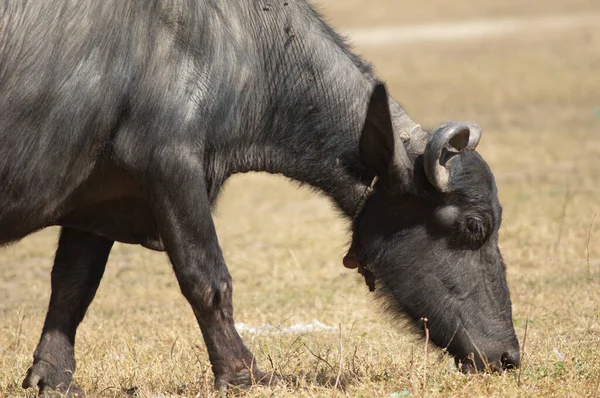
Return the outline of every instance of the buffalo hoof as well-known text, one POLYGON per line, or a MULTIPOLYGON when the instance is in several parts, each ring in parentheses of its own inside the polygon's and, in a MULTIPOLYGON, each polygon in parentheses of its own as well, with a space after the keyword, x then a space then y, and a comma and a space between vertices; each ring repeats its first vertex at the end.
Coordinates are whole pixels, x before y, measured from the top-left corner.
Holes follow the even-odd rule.
POLYGON ((244 369, 235 373, 226 373, 215 378, 215 387, 218 391, 223 392, 230 388, 243 388, 255 385, 261 385, 272 386, 280 383, 280 378, 271 373, 267 373, 257 370, 244 369))
POLYGON ((60 369, 54 365, 44 361, 40 361, 35 363, 29 368, 26 376, 22 384, 23 389, 39 387, 39 396, 46 398, 84 398, 86 394, 73 382, 71 373, 60 369))

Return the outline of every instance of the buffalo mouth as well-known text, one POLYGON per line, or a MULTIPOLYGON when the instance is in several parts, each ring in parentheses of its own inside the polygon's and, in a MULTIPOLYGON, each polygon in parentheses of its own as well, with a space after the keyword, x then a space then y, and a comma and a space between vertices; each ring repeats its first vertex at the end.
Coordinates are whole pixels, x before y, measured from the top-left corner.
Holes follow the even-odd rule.
POLYGON ((465 374, 484 373, 502 373, 506 371, 510 371, 520 367, 520 356, 518 351, 510 352, 503 353, 497 360, 490 360, 481 357, 477 358, 472 354, 463 358, 455 357, 455 364, 458 370, 465 374))

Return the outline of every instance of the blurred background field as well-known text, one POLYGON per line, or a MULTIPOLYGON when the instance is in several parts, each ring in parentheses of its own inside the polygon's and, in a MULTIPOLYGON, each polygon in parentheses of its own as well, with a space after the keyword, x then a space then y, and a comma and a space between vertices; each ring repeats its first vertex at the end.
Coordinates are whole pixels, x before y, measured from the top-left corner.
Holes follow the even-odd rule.
MULTIPOLYGON (((242 334, 264 369, 299 376, 296 386, 251 389, 241 396, 328 396, 371 397, 416 396, 594 396, 600 392, 600 221, 600 195, 600 3, 596 0, 529 1, 514 0, 467 2, 381 0, 376 2, 324 0, 317 3, 335 27, 347 33, 366 29, 427 24, 456 24, 509 18, 522 21, 520 28, 491 36, 472 35, 451 40, 417 38, 373 46, 357 45, 356 50, 370 61, 415 121, 431 127, 446 119, 478 121, 485 131, 479 147, 495 174, 505 212, 500 244, 506 261, 516 329, 521 342, 529 319, 524 361, 518 385, 517 374, 464 376, 450 369, 449 358, 436 349, 429 350, 427 372, 424 368, 423 341, 403 325, 394 324, 381 312, 357 273, 344 269, 341 262, 348 241, 347 222, 341 219, 326 198, 279 177, 257 174, 236 176, 229 181, 215 212, 220 240, 233 277, 236 321, 254 325, 268 324, 284 327, 315 319, 337 330, 298 334, 242 334), (527 21, 543 17, 573 19, 573 23, 527 27, 527 21), (341 365, 340 385, 333 387, 341 365)), ((78 382, 92 396, 118 397, 211 396, 212 377, 206 352, 190 308, 181 295, 166 256, 137 247, 118 244, 113 251, 101 287, 77 335, 78 382)), ((51 260, 58 231, 49 228, 0 251, 0 397, 26 396, 20 387, 41 330, 49 296, 51 260)))

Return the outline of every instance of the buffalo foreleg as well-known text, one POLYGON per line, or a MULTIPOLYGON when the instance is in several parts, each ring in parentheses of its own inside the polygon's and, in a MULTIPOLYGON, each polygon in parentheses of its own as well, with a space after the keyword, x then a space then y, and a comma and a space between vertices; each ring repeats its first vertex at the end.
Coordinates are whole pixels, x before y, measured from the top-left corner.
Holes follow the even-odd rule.
POLYGON ((245 385, 255 383, 269 383, 272 378, 258 369, 254 357, 243 343, 234 326, 232 299, 232 280, 225 263, 212 219, 210 204, 201 167, 188 163, 174 165, 169 163, 177 160, 175 155, 158 169, 151 173, 154 180, 151 184, 152 203, 159 230, 182 292, 190 304, 196 317, 205 341, 215 377, 215 385, 217 389, 223 389, 230 385, 245 385))
POLYGON ((62 228, 51 276, 52 294, 40 341, 34 353, 34 360, 23 383, 23 388, 38 387, 41 395, 52 396, 82 397, 84 392, 72 381, 75 370, 74 345, 76 330, 95 294, 103 274, 113 241, 89 233, 67 228, 62 228))

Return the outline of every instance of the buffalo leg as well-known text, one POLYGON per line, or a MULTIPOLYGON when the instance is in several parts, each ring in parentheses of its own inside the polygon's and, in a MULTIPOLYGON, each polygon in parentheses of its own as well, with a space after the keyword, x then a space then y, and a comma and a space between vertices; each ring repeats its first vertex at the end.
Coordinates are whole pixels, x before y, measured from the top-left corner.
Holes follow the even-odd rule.
POLYGON ((196 317, 205 341, 215 377, 215 387, 220 390, 224 389, 229 385, 245 385, 257 382, 269 383, 272 378, 258 369, 254 357, 243 343, 234 326, 232 299, 232 279, 225 264, 212 219, 209 199, 200 167, 193 169, 171 165, 163 167, 160 171, 152 173, 154 179, 152 193, 154 210, 159 230, 182 292, 190 304, 196 317), (165 170, 176 170, 176 173, 168 174, 165 170), (185 181, 177 181, 177 177, 185 178, 185 181))
POLYGON ((67 228, 62 228, 51 276, 52 294, 40 341, 34 353, 34 360, 23 383, 23 388, 38 387, 41 395, 77 397, 83 396, 83 391, 71 380, 75 371, 74 345, 76 330, 95 294, 103 274, 113 241, 89 233, 67 228))

